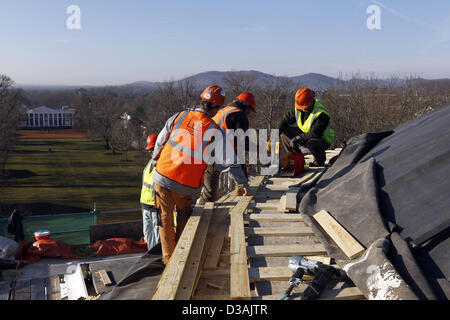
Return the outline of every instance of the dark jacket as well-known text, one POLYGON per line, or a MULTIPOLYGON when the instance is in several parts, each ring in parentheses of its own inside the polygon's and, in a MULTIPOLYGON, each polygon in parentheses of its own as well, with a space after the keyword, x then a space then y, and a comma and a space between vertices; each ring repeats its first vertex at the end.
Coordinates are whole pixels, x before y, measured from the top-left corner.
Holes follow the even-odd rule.
MULTIPOLYGON (((330 118, 326 113, 321 113, 314 121, 312 125, 311 129, 309 133, 303 133, 300 129, 299 132, 300 140, 297 141, 301 144, 307 143, 305 142, 312 139, 320 139, 323 135, 330 122, 330 118)), ((298 127, 295 115, 295 111, 292 107, 284 116, 280 121, 278 125, 279 132, 280 134, 285 133, 286 135, 288 127, 294 124, 298 127)), ((312 106, 301 112, 301 120, 303 124, 307 118, 308 118, 313 108, 313 104, 312 106)))

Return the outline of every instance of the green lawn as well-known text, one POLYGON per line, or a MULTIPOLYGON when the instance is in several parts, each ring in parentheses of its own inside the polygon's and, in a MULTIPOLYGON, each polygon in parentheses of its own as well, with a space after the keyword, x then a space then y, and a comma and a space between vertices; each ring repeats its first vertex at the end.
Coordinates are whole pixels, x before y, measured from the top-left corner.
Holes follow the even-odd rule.
MULTIPOLYGON (((95 201, 97 210, 110 210, 138 208, 141 185, 141 174, 147 160, 138 152, 129 152, 128 156, 129 162, 125 162, 125 155, 112 155, 111 151, 106 151, 101 142, 93 142, 87 139, 45 140, 31 140, 21 140, 11 154, 5 169, 13 175, 8 178, 0 178, 0 201, 3 209, 1 213, 3 217, 7 216, 12 205, 18 205, 30 214, 48 214, 89 211, 93 209, 95 201)), ((141 215, 132 214, 135 218, 141 215)))

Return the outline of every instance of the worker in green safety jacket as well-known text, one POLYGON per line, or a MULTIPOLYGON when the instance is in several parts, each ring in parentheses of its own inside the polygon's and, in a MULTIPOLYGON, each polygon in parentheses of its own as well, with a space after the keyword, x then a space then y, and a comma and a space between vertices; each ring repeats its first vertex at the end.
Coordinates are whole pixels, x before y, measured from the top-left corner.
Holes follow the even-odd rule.
MULTIPOLYGON (((153 185, 153 175, 156 169, 151 167, 151 160, 150 160, 144 170, 142 178, 142 186, 140 200, 142 210, 143 222, 143 230, 144 238, 147 243, 148 250, 150 250, 160 242, 160 239, 158 223, 158 215, 155 202, 155 193, 153 185)), ((146 150, 150 153, 151 156, 155 146, 157 135, 153 134, 148 137, 146 150)))
POLYGON ((310 150, 315 159, 309 166, 323 166, 325 162, 326 158, 325 150, 329 148, 334 137, 334 132, 330 125, 330 115, 323 105, 315 99, 315 92, 307 88, 300 88, 295 95, 295 108, 287 113, 280 121, 278 126, 282 148, 282 153, 301 153, 300 147, 303 146, 310 150))

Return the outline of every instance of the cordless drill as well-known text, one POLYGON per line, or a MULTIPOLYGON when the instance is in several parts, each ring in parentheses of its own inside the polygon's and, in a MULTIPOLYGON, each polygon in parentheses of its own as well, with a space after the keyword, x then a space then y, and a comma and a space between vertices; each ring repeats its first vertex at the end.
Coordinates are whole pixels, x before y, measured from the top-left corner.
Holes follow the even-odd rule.
POLYGON ((281 299, 283 300, 288 297, 289 297, 293 289, 299 285, 303 281, 302 279, 305 274, 314 275, 318 270, 322 263, 318 261, 312 260, 302 256, 292 256, 289 261, 288 268, 294 272, 294 273, 289 281, 289 288, 285 292, 285 296, 281 299))
POLYGON ((320 297, 321 294, 329 280, 334 276, 340 279, 346 278, 346 274, 343 270, 335 268, 329 265, 320 265, 314 278, 308 286, 303 295, 308 300, 314 300, 320 297))
POLYGON ((299 285, 302 281, 302 279, 305 274, 314 275, 314 278, 308 286, 303 295, 307 300, 314 300, 318 298, 333 275, 341 279, 346 277, 345 271, 333 267, 311 259, 306 258, 302 256, 294 256, 290 258, 288 268, 295 272, 289 281, 290 285, 282 299, 289 297, 293 289, 299 285))

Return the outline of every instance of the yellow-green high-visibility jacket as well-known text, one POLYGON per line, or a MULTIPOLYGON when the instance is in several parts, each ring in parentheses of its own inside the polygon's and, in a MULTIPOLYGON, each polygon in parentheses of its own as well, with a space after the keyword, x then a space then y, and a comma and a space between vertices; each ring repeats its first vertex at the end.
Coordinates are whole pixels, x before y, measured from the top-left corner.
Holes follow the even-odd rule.
MULTIPOLYGON (((322 104, 316 100, 313 109, 308 117, 304 123, 302 123, 301 116, 301 111, 294 107, 295 109, 295 115, 297 122, 298 127, 305 133, 309 133, 311 129, 313 123, 316 118, 322 113, 326 114, 331 118, 330 114, 328 112, 322 104)), ((327 142, 331 144, 334 137, 334 132, 331 128, 330 123, 324 132, 322 138, 327 142)))
POLYGON ((155 171, 155 168, 150 172, 151 161, 149 161, 143 172, 142 181, 142 185, 140 201, 141 204, 144 209, 150 207, 154 207, 155 205, 155 193, 153 183, 153 175, 155 171))

